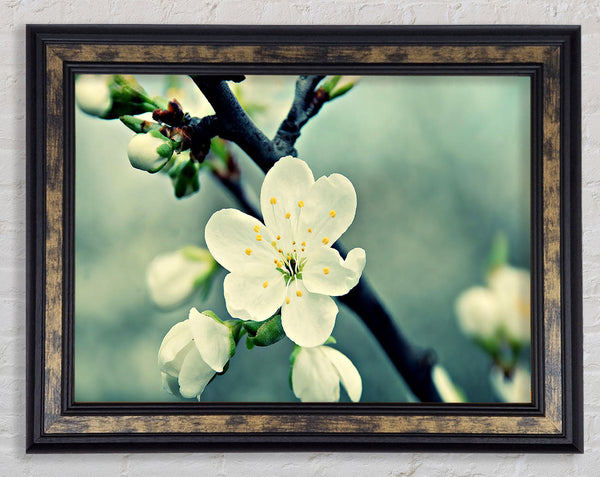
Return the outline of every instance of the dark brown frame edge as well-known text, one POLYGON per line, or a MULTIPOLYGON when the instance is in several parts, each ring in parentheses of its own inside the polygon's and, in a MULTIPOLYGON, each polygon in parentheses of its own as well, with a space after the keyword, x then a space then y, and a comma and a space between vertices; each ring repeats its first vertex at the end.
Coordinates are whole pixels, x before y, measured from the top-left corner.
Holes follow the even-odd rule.
MULTIPOLYGON (((581 267, 581 231, 580 28, 576 26, 532 26, 378 27, 174 26, 133 26, 27 25, 27 391, 27 452, 243 450, 378 450, 583 452, 581 267), (367 432, 336 434, 313 433, 195 434, 72 434, 48 435, 43 432, 43 388, 44 284, 45 272, 44 252, 46 217, 44 194, 47 179, 45 169, 45 45, 54 42, 78 44, 109 41, 114 43, 187 44, 371 45, 527 45, 552 44, 561 47, 561 186, 560 195, 562 347, 564 381, 563 398, 563 431, 561 435, 437 434, 372 434, 367 432)), ((304 415, 389 413, 393 414, 529 416, 543 414, 543 407, 535 397, 533 405, 362 405, 358 408, 346 405, 279 405, 274 404, 212 405, 211 413, 300 414, 304 415)), ((197 414, 197 408, 167 404, 116 404, 80 405, 72 402, 68 392, 63 392, 61 405, 64 415, 132 415, 141 417, 150 415, 197 414)), ((532 156, 539 154, 541 136, 539 111, 532 109, 532 156)), ((532 181, 532 219, 540 215, 541 181, 532 181)), ((75 195, 66 169, 64 203, 66 224, 75 195)), ((533 353, 545 346, 538 330, 534 328, 533 353)), ((63 246, 65 256, 73 250, 67 229, 63 246)), ((537 389, 543 385, 544 373, 533 372, 537 389)), ((68 390, 68 370, 63 368, 63 391, 68 390)), ((67 342, 63 348, 63 358, 69 358, 70 346, 67 342)), ((69 267, 65 266, 63 277, 69 281, 69 267)), ((69 309, 69 296, 65 296, 65 314, 69 309)), ((532 238, 537 232, 535 219, 532 223, 532 238)), ((532 247, 532 257, 539 253, 539 248, 532 247)), ((532 99, 537 94, 532 80, 532 99)), ((70 144, 66 138, 67 156, 70 144)), ((532 178, 538 173, 533 167, 532 178)))

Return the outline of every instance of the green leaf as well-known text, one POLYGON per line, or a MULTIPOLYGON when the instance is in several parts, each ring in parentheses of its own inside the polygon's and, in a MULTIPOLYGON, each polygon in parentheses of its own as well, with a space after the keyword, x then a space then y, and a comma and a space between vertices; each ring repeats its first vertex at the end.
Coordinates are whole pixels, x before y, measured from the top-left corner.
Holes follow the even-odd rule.
POLYGON ((338 75, 336 76, 331 76, 327 77, 321 86, 322 89, 330 95, 333 90, 340 80, 342 76, 338 75))
POLYGON ((508 261, 509 249, 508 240, 505 234, 500 232, 495 235, 493 240, 490 252, 487 259, 487 269, 488 273, 494 269, 501 266, 505 265, 508 261))

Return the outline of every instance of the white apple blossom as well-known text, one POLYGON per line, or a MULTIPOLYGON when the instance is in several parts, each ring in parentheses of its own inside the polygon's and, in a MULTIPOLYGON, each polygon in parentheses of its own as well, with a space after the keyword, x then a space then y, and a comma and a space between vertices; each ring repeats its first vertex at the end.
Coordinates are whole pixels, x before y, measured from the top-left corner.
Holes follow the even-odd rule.
POLYGON ((338 309, 331 296, 344 295, 359 282, 366 259, 365 251, 359 247, 350 251, 345 260, 331 246, 353 222, 356 209, 356 193, 350 181, 338 173, 316 180, 305 161, 289 156, 281 159, 268 172, 262 185, 260 202, 264 223, 235 209, 224 209, 213 214, 206 226, 205 237, 208 248, 218 262, 230 272, 224 280, 224 292, 227 309, 231 316, 246 320, 262 321, 272 316, 281 308, 282 326, 287 336, 298 345, 306 347, 319 346, 325 342, 333 330, 338 309))
POLYGON ((291 376, 292 387, 295 395, 303 402, 338 402, 340 397, 340 381, 353 402, 358 402, 362 393, 362 380, 355 366, 344 354, 328 346, 319 346, 312 348, 300 348, 293 357, 291 376))
POLYGON ((487 276, 487 287, 478 286, 467 289, 457 298, 455 308, 459 323, 463 331, 470 336, 487 339, 496 337, 500 333, 504 333, 507 338, 515 343, 526 344, 530 342, 530 280, 529 271, 504 265, 492 269, 487 276))
POLYGON ((200 287, 208 285, 211 277, 218 267, 208 250, 193 246, 189 246, 172 252, 158 255, 154 258, 148 267, 146 275, 146 280, 151 299, 159 308, 168 309, 178 306, 188 298, 200 287))
POLYGON ((235 343, 230 328, 218 320, 205 313, 200 313, 193 307, 189 313, 188 319, 173 326, 165 336, 159 349, 158 358, 164 388, 173 394, 180 395, 185 398, 195 398, 199 400, 203 390, 216 373, 223 371, 224 367, 235 351, 235 343))
POLYGON ((503 370, 495 365, 490 372, 490 380, 492 387, 497 395, 503 402, 520 403, 531 403, 531 376, 529 371, 521 366, 517 366, 513 371, 511 377, 506 377, 503 370))

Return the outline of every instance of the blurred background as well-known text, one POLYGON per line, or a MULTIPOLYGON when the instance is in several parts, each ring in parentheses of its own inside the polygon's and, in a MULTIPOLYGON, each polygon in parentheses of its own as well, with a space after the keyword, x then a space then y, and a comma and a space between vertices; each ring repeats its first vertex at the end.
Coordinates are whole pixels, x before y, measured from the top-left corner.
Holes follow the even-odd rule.
MULTIPOLYGON (((502 232, 508 240, 510 265, 528 269, 530 255, 529 170, 530 144, 529 77, 410 77, 364 77, 348 94, 328 104, 304 127, 296 146, 300 157, 308 162, 316 178, 336 172, 346 175, 354 184, 358 198, 357 218, 340 240, 346 248, 361 247, 368 253, 365 274, 403 332, 417 345, 435 349, 440 363, 471 402, 496 402, 489 378, 491 362, 488 355, 461 332, 454 310, 457 295, 473 285, 485 285, 486 263, 494 237, 502 232)), ((131 167, 125 151, 133 134, 117 120, 101 120, 76 111, 75 401, 163 401, 178 400, 162 390, 157 355, 162 338, 174 324, 187 318, 188 308, 209 309, 226 319, 222 285, 225 271, 218 272, 206 300, 197 295, 174 311, 162 312, 151 302, 146 286, 146 268, 155 256, 188 245, 204 246, 204 226, 214 211, 238 205, 209 175, 201 176, 201 192, 181 200, 175 199, 168 175, 144 173, 131 167)), ((246 350, 241 342, 226 374, 215 379, 202 394, 202 401, 297 401, 288 385, 290 341, 286 339, 270 347, 246 350)), ((415 400, 371 333, 351 311, 341 306, 333 333, 339 350, 352 360, 363 378, 362 402, 402 402, 415 400)), ((255 123, 271 138, 292 102, 295 77, 253 76, 235 88, 242 102, 253 107, 255 123)), ((188 77, 136 76, 150 94, 179 98, 184 110, 201 116, 211 111, 188 77)), ((239 149, 235 151, 248 186, 258 192, 264 175, 239 149)), ((528 347, 521 354, 521 365, 529 370, 528 347)))

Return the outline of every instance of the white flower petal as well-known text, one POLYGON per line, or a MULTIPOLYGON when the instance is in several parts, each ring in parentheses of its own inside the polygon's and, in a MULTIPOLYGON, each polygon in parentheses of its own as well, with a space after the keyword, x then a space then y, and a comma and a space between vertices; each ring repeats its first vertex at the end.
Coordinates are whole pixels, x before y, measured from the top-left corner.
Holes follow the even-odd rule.
POLYGON ((326 247, 317 247, 310 255, 302 271, 302 279, 305 286, 310 292, 333 296, 345 295, 358 283, 366 262, 366 255, 364 250, 360 248, 355 248, 349 252, 345 261, 341 257, 338 251, 334 249, 326 247))
POLYGON ((503 371, 495 365, 490 372, 490 380, 493 388, 498 396, 503 402, 520 403, 531 403, 531 376, 529 371, 520 366, 514 369, 512 376, 510 378, 506 378, 503 371))
POLYGON ((161 380, 163 389, 169 393, 176 396, 180 394, 179 391, 179 385, 177 377, 172 376, 164 372, 161 372, 161 380))
POLYGON ((222 372, 225 365, 229 360, 232 355, 235 348, 235 344, 231 335, 231 331, 228 327, 209 316, 199 312, 196 308, 191 308, 189 314, 189 324, 196 347, 204 361, 216 372, 222 372))
POLYGON ((109 75, 80 75, 75 84, 75 96, 76 102, 82 111, 91 115, 101 117, 108 113, 112 106, 112 101, 108 84, 110 77, 109 75))
POLYGON ((335 402, 339 401, 339 377, 337 372, 333 366, 322 352, 320 348, 302 348, 297 354, 292 371, 292 386, 295 396, 299 398, 302 402, 335 402))
POLYGON ((440 365, 435 365, 432 370, 432 379, 440 396, 444 402, 465 402, 464 398, 456 386, 452 381, 446 369, 440 365))
POLYGON ((262 321, 272 316, 281 306, 285 298, 286 289, 283 274, 272 268, 259 277, 249 276, 236 273, 230 273, 225 277, 224 286, 224 295, 228 312, 232 317, 247 320, 262 321))
POLYGON ((297 242, 306 241, 310 248, 323 245, 330 247, 348 228, 354 219, 356 211, 357 200, 356 193, 352 184, 345 176, 338 174, 333 174, 327 177, 320 177, 309 190, 300 218, 297 232, 295 238, 297 242))
POLYGON ((180 370, 184 359, 192 346, 192 341, 193 336, 190 329, 188 319, 174 325, 164 337, 159 349, 158 358, 159 368, 164 372, 176 377, 180 370))
POLYGON ((323 346, 318 349, 322 352, 335 368, 344 387, 350 398, 354 402, 359 402, 362 392, 362 382, 360 374, 349 358, 337 350, 327 346, 323 346))
POLYGON ((463 292, 456 300, 456 312, 460 326, 464 333, 473 336, 486 338, 491 337, 497 332, 501 325, 500 307, 497 298, 493 292, 486 288, 482 287, 471 287, 463 292))
POLYGON ((261 209, 266 226, 276 235, 282 235, 282 240, 292 242, 292 231, 295 230, 298 216, 303 208, 299 205, 301 200, 305 203, 309 189, 314 182, 313 174, 306 162, 288 155, 280 159, 268 172, 262 185, 260 201, 261 209))
POLYGON ((296 280, 288 286, 286 299, 283 304, 281 317, 283 329, 288 337, 297 344, 304 347, 314 347, 323 344, 331 334, 335 324, 335 320, 338 310, 337 306, 331 297, 325 295, 310 293, 304 286, 301 281, 296 280), (286 302, 289 297, 289 303, 286 302))
POLYGON ((181 394, 183 398, 193 398, 199 396, 203 391, 206 386, 215 374, 215 372, 208 364, 203 361, 201 356, 196 347, 192 347, 190 351, 186 356, 181 367, 178 380, 181 394))
POLYGON ((161 308, 166 309, 175 307, 191 296, 195 289, 196 280, 212 270, 214 262, 207 260, 189 260, 181 250, 174 252, 159 255, 154 258, 147 269, 146 279, 151 298, 155 304, 161 308))
POLYGON ((232 272, 239 272, 259 276, 266 270, 273 269, 273 260, 277 257, 276 251, 271 244, 273 238, 265 226, 256 219, 235 209, 223 209, 213 214, 206 225, 205 232, 206 243, 215 260, 228 270, 232 272))

